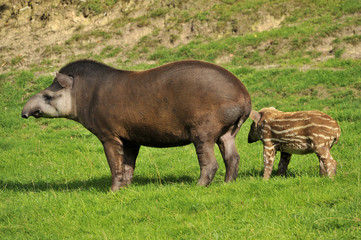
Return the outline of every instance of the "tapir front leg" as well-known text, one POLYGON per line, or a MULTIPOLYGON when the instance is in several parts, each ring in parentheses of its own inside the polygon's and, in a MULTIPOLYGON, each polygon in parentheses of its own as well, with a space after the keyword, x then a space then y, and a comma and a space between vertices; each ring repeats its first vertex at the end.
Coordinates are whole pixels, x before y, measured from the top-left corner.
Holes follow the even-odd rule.
POLYGON ((268 179, 270 178, 272 171, 275 158, 276 151, 274 146, 266 146, 265 144, 263 153, 264 157, 264 171, 263 178, 267 180, 268 179))
POLYGON ((112 176, 112 182, 111 191, 117 191, 121 187, 127 186, 127 185, 131 184, 134 174, 135 165, 140 146, 128 143, 124 143, 120 141, 111 140, 103 143, 104 150, 107 158, 108 163, 110 167, 112 176))

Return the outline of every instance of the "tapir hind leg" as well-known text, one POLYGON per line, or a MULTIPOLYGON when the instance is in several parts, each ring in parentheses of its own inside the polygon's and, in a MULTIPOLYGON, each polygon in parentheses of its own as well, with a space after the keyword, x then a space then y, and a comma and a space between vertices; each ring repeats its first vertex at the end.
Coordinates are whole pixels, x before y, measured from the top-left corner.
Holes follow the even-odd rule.
POLYGON ((117 191, 121 187, 127 186, 127 185, 131 184, 133 178, 136 159, 139 151, 140 146, 129 143, 124 143, 120 141, 113 140, 109 141, 103 143, 104 150, 107 158, 108 163, 110 167, 112 176, 112 182, 111 191, 117 191))
POLYGON ((330 153, 330 149, 326 147, 323 147, 316 149, 316 153, 319 159, 320 169, 320 175, 322 175, 332 177, 337 174, 336 173, 337 163, 332 157, 330 153))
POLYGON ((285 176, 290 160, 292 156, 293 155, 285 152, 281 152, 280 163, 279 161, 278 168, 278 175, 285 176))
POLYGON ((226 170, 225 182, 228 182, 236 180, 238 173, 240 157, 237 151, 235 141, 236 136, 240 129, 242 125, 246 119, 245 117, 239 119, 237 123, 230 127, 228 131, 219 138, 217 142, 225 164, 226 170))
POLYGON ((205 186, 209 185, 213 179, 219 166, 216 160, 214 152, 214 143, 209 143, 195 142, 194 145, 195 146, 198 159, 200 167, 200 177, 198 183, 198 185, 205 186))
POLYGON ((232 128, 219 138, 217 142, 225 164, 226 170, 225 182, 228 182, 236 180, 238 173, 238 172, 240 157, 237 151, 235 143, 235 138, 240 126, 236 126, 234 129, 232 126, 232 128))

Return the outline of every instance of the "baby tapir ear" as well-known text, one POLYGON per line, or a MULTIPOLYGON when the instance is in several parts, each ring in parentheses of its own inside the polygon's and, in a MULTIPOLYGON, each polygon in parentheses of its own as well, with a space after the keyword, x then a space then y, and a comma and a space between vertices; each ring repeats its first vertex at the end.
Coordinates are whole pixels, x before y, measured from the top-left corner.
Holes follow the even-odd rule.
POLYGON ((251 119, 255 122, 258 123, 261 117, 261 114, 259 112, 252 110, 251 109, 250 117, 249 115, 250 119, 251 119))
POLYGON ((62 87, 65 88, 69 88, 73 86, 73 78, 74 77, 70 76, 60 73, 56 73, 56 76, 57 80, 62 87))

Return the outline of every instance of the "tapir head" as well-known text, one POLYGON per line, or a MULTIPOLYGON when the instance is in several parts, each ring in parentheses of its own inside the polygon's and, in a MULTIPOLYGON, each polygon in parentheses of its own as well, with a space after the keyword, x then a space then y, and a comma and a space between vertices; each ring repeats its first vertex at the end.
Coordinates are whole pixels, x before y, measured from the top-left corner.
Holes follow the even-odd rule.
POLYGON ((252 143, 257 141, 261 139, 260 137, 263 129, 264 132, 264 123, 266 118, 267 120, 271 113, 271 115, 276 114, 280 111, 273 107, 267 107, 269 108, 264 108, 258 111, 252 110, 250 114, 249 118, 254 121, 251 126, 250 131, 248 137, 248 143, 252 143))
POLYGON ((248 137, 248 143, 252 143, 257 141, 260 140, 261 126, 260 121, 262 114, 263 113, 252 110, 250 116, 248 117, 254 121, 251 125, 250 131, 248 137))
POLYGON ((73 118, 74 112, 73 105, 74 105, 71 93, 73 86, 73 77, 61 73, 57 73, 52 85, 30 98, 23 108, 22 113, 22 118, 27 118, 31 116, 38 118, 40 117, 53 118, 63 117, 68 118, 73 118))

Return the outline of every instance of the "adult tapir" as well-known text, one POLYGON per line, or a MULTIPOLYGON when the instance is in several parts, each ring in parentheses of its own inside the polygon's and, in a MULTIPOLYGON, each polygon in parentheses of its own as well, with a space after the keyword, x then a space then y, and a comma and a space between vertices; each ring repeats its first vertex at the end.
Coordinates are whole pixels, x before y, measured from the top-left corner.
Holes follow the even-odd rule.
POLYGON ((226 166, 226 182, 236 179, 238 171, 239 157, 235 145, 235 137, 244 121, 248 118, 251 110, 251 99, 244 85, 231 73, 225 69, 214 64, 192 60, 180 61, 171 63, 145 71, 127 71, 119 70, 91 60, 81 60, 69 64, 61 69, 50 86, 29 99, 22 111, 22 117, 26 118, 30 116, 51 118, 62 117, 77 121, 98 137, 103 145, 112 176, 112 183, 111 190, 115 191, 132 182, 137 155, 141 145, 153 147, 167 147, 180 146, 193 143, 195 147, 200 167, 199 185, 209 185, 219 167, 214 154, 214 144, 218 144, 226 166))

